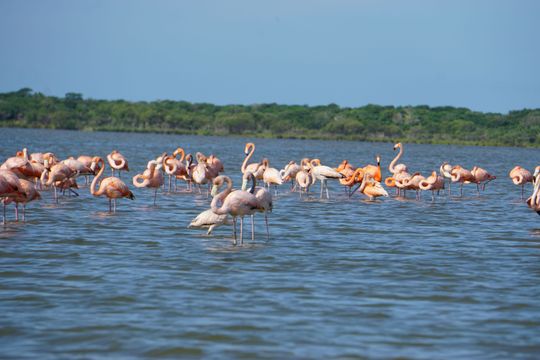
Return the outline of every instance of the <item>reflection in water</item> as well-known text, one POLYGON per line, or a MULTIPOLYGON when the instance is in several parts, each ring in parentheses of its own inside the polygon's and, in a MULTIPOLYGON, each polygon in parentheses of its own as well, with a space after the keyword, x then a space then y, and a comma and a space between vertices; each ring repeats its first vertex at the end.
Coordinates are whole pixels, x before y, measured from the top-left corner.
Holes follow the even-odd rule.
MULTIPOLYGON (((57 205, 47 191, 40 202, 28 204, 27 223, 14 223, 12 208, 8 208, 9 223, 0 228, 0 295, 2 358, 131 357, 135 354, 166 357, 247 358, 311 358, 398 357, 421 358, 534 357, 539 351, 538 246, 540 218, 519 200, 520 190, 505 176, 516 163, 533 169, 540 154, 540 149, 486 148, 458 146, 408 145, 404 160, 412 171, 430 174, 444 159, 467 168, 478 165, 499 176, 478 196, 475 185, 465 185, 463 198, 443 193, 432 202, 428 192, 418 202, 410 192, 406 199, 386 198, 371 202, 356 194, 350 199, 335 182, 330 182, 330 200, 319 200, 317 187, 307 198, 288 192, 288 184, 281 187, 269 218, 271 239, 267 241, 262 213, 255 216, 255 242, 247 230, 243 246, 233 246, 231 225, 215 228, 213 236, 205 236, 206 231, 186 227, 195 216, 210 206, 206 195, 159 192, 158 206, 152 207, 153 191, 134 189, 136 200, 119 202, 117 214, 109 214, 107 200, 91 196, 87 187, 79 188, 79 197, 61 197, 57 205)), ((145 169, 148 160, 182 145, 189 152, 217 153, 235 184, 240 184, 240 168, 246 139, 142 134, 88 133, 39 130, 3 129, 5 136, 0 153, 3 159, 25 146, 34 151, 52 151, 61 157, 82 154, 105 155, 116 148, 127 157, 134 174, 145 169)), ((347 158, 356 166, 372 163, 374 154, 381 154, 384 167, 394 155, 392 144, 376 143, 257 139, 257 156, 268 157, 275 167, 306 156, 321 158, 322 163, 335 166, 347 158)), ((128 184, 131 176, 121 175, 128 184)))

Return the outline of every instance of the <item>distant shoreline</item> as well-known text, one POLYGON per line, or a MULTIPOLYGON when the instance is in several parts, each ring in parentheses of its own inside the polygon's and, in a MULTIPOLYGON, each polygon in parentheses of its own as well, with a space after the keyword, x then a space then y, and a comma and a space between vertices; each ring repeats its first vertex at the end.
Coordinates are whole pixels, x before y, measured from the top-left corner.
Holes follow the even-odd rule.
POLYGON ((25 88, 14 92, 0 93, 0 127, 57 129, 91 131, 109 131, 147 133, 291 139, 340 140, 375 142, 398 142, 434 144, 491 146, 540 147, 540 109, 528 109, 510 112, 506 114, 476 112, 465 108, 448 107, 410 106, 403 107, 368 105, 356 108, 340 107, 334 104, 318 106, 266 104, 248 105, 227 105, 223 106, 176 101, 130 102, 122 100, 104 100, 84 99, 79 93, 69 93, 63 98, 48 96, 25 88))

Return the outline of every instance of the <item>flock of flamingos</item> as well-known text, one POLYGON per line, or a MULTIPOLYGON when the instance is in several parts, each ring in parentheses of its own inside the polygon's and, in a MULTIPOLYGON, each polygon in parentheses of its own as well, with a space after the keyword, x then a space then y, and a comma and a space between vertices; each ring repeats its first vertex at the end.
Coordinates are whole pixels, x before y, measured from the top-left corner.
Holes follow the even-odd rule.
MULTIPOLYGON (((298 192, 300 197, 307 195, 311 186, 320 181, 320 197, 330 198, 327 180, 337 180, 344 187, 349 197, 358 192, 372 200, 382 196, 390 196, 383 186, 396 188, 396 196, 406 197, 406 190, 415 191, 416 199, 420 198, 420 191, 431 191, 432 198, 447 186, 450 194, 452 183, 459 184, 461 196, 464 184, 476 184, 478 192, 485 189, 486 184, 496 178, 485 170, 476 166, 470 171, 458 165, 453 166, 445 162, 440 167, 439 173, 433 171, 427 178, 419 173, 409 173, 406 164, 398 163, 405 149, 401 143, 395 145, 393 150, 400 150, 388 166, 391 176, 383 180, 379 155, 376 159, 378 164, 355 168, 346 159, 336 167, 322 165, 319 159, 303 158, 299 164, 292 160, 281 170, 271 167, 268 159, 250 163, 255 151, 255 144, 247 143, 244 150, 246 156, 240 169, 243 175, 241 189, 233 190, 232 178, 219 174, 225 171, 223 164, 215 155, 206 156, 198 152, 195 157, 179 148, 170 155, 165 153, 149 161, 146 169, 132 178, 134 187, 154 189, 154 206, 159 188, 165 187, 165 174, 168 175, 168 191, 178 191, 178 180, 186 182, 185 192, 201 191, 203 185, 213 198, 209 209, 201 213, 191 222, 190 227, 208 227, 208 235, 218 226, 228 223, 232 216, 234 244, 237 243, 237 220, 240 219, 240 239, 243 240, 243 220, 245 216, 251 216, 251 235, 254 240, 253 215, 259 212, 264 214, 268 237, 268 222, 267 213, 272 210, 273 202, 272 192, 277 193, 277 187, 290 181, 292 191, 298 192), (263 181, 264 187, 257 187, 257 181, 263 181)), ((113 176, 104 177, 106 163, 101 157, 82 155, 76 159, 72 157, 61 161, 51 152, 29 154, 26 147, 0 165, 0 198, 3 204, 3 223, 6 224, 6 206, 13 202, 15 206, 15 221, 19 220, 18 208, 21 203, 23 208, 22 220, 25 221, 25 208, 27 203, 41 198, 40 191, 51 189, 54 193, 54 200, 58 201, 59 192, 75 192, 74 188, 78 188, 77 178, 84 176, 88 185, 89 176, 95 176, 88 187, 93 196, 106 196, 109 201, 109 212, 115 212, 117 198, 135 199, 127 184, 119 178, 121 171, 129 171, 128 161, 119 151, 113 150, 106 158, 113 176)), ((514 184, 521 186, 521 198, 524 199, 524 187, 529 182, 533 184, 533 193, 526 201, 527 205, 540 215, 540 166, 536 167, 533 173, 517 165, 508 173, 514 184)))

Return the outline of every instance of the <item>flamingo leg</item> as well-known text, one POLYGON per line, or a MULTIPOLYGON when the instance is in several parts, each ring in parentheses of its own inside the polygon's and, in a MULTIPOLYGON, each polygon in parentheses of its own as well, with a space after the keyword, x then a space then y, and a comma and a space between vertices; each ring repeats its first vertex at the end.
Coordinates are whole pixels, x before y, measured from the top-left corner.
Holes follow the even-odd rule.
POLYGON ((463 183, 461 183, 460 188, 460 197, 464 196, 463 195, 463 183))
POLYGON ((324 183, 322 179, 321 181, 321 188, 320 197, 322 200, 323 196, 323 185, 324 183))
POLYGON ((251 218, 251 227, 252 237, 252 241, 253 243, 255 239, 254 232, 254 216, 252 213, 251 218))
POLYGON ((237 245, 236 227, 237 219, 236 217, 235 217, 233 217, 233 239, 234 237, 233 244, 236 245, 237 245))
POLYGON ((112 199, 109 198, 109 213, 112 213, 112 199))
POLYGON ((266 210, 264 214, 265 216, 265 221, 267 233, 267 240, 269 240, 269 233, 268 218, 266 210))
POLYGON ((117 203, 116 197, 114 200, 113 198, 113 212, 116 213, 117 203))
POLYGON ((352 197, 353 194, 358 190, 361 185, 361 183, 357 185, 354 189, 355 190, 352 190, 349 196, 349 198, 352 197))
POLYGON ((3 204, 3 223, 5 226, 6 222, 6 205, 5 200, 4 198, 2 202, 3 204))
POLYGON ((240 240, 242 246, 243 244, 243 217, 244 216, 240 217, 240 240))
POLYGON ((168 191, 171 192, 172 182, 172 177, 169 173, 169 178, 168 191))
POLYGON ((154 206, 156 206, 156 202, 157 194, 159 188, 156 188, 154 195, 154 204, 153 202, 154 206))
POLYGON ((26 221, 25 212, 25 204, 23 203, 22 219, 23 223, 24 222, 26 221))

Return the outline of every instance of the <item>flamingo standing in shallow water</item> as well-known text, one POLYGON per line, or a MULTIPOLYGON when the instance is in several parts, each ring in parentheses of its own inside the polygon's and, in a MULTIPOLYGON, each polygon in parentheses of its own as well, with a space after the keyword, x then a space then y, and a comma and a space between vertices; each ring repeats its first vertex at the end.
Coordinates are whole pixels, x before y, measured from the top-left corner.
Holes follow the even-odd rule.
POLYGON ((476 166, 475 165, 471 171, 471 173, 474 177, 474 181, 477 185, 477 190, 479 194, 480 190, 480 184, 482 188, 482 191, 484 191, 487 184, 489 182, 496 179, 496 176, 492 175, 489 173, 484 169, 476 166))
POLYGON ((99 196, 104 195, 108 198, 109 202, 109 212, 116 212, 116 199, 125 197, 129 199, 134 200, 134 196, 127 186, 123 181, 118 178, 114 177, 107 177, 103 179, 100 183, 98 190, 96 190, 96 186, 104 171, 105 167, 103 159, 99 158, 98 161, 101 167, 98 173, 94 178, 90 186, 90 193, 95 196, 99 196), (113 204, 113 207, 110 206, 113 204))
POLYGON ((261 163, 253 163, 247 164, 253 155, 255 150, 255 143, 247 143, 244 150, 245 156, 246 156, 242 164, 241 168, 241 172, 244 173, 248 171, 254 174, 254 175, 257 180, 262 180, 265 168, 266 167, 260 167, 261 163))
POLYGON ((371 173, 367 172, 364 172, 361 186, 358 190, 359 192, 364 194, 364 195, 368 196, 369 200, 373 201, 375 198, 383 196, 384 198, 389 196, 386 190, 384 189, 379 181, 375 180, 371 173))
POLYGON ((526 200, 527 205, 534 211, 539 215, 540 215, 540 166, 539 166, 535 169, 533 184, 534 182, 534 187, 532 195, 526 200))
MULTIPOLYGON (((211 208, 214 213, 218 215, 223 215, 228 214, 232 216, 233 220, 233 225, 234 245, 237 245, 236 226, 237 218, 240 217, 240 235, 241 243, 243 243, 243 220, 244 216, 253 214, 258 211, 259 211, 260 207, 258 200, 252 192, 240 190, 232 191, 232 181, 228 176, 220 175, 213 182, 212 194, 214 197, 211 203, 211 208), (228 187, 217 195, 217 189, 222 186, 225 181, 228 187), (218 206, 219 202, 223 205, 218 206)), ((251 176, 253 183, 252 189, 254 190, 255 184, 255 179, 252 173, 251 176)), ((254 232, 252 227, 252 239, 254 239, 254 232)))
POLYGON ((326 196, 329 200, 329 194, 328 187, 327 183, 328 179, 340 179, 345 176, 331 168, 327 166, 321 165, 320 159, 313 159, 308 163, 311 167, 311 172, 313 177, 321 182, 321 189, 320 198, 323 198, 324 189, 326 189, 326 196))
POLYGON ((268 188, 272 185, 274 185, 275 193, 276 195, 277 193, 277 186, 283 184, 283 180, 282 179, 279 171, 275 168, 270 167, 269 162, 269 160, 265 158, 262 162, 262 167, 263 165, 265 169, 263 173, 263 181, 268 188))
POLYGON ((521 198, 523 201, 524 197, 524 188, 526 184, 530 182, 532 183, 534 178, 530 171, 520 166, 516 166, 510 171, 509 176, 515 185, 517 185, 521 186, 521 198))
POLYGON ((155 189, 154 196, 154 200, 153 204, 156 205, 157 191, 162 186, 164 182, 163 175, 160 169, 161 164, 154 160, 148 162, 147 168, 142 174, 138 174, 133 177, 133 185, 138 188, 142 188, 146 187, 155 189), (142 182, 138 181, 142 179, 142 182))
MULTIPOLYGON (((402 143, 395 143, 393 150, 399 149, 399 151, 395 158, 390 163, 388 168, 392 176, 385 179, 385 184, 390 187, 396 187, 397 195, 399 196, 404 188, 403 182, 412 176, 408 172, 407 166, 403 163, 397 164, 398 160, 403 156, 404 152, 404 148, 402 143)), ((404 195, 406 194, 404 190, 404 195)))
POLYGON ((31 201, 41 199, 41 197, 34 184, 34 183, 24 179, 19 179, 20 188, 16 195, 17 196, 9 197, 4 200, 4 206, 8 204, 12 201, 15 202, 15 213, 16 221, 20 220, 19 219, 18 212, 18 206, 20 202, 23 206, 22 217, 22 221, 25 222, 26 218, 25 214, 26 204, 31 201))
POLYGON ((114 174, 115 170, 118 170, 119 177, 119 179, 121 175, 120 171, 122 170, 129 171, 128 163, 126 158, 119 152, 117 150, 113 150, 110 154, 107 155, 107 159, 112 171, 112 175, 114 178, 114 174))
POLYGON ((459 182, 460 184, 460 197, 463 196, 463 184, 467 184, 471 183, 475 181, 474 177, 470 171, 464 168, 459 165, 457 165, 452 168, 451 174, 451 178, 452 182, 459 182))
POLYGON ((423 180, 419 182, 419 188, 422 190, 426 191, 431 190, 432 192, 432 201, 436 200, 435 199, 435 191, 439 191, 443 189, 444 189, 445 182, 444 177, 441 176, 436 173, 436 171, 433 171, 431 175, 423 180))
POLYGON ((443 163, 440 167, 439 172, 440 170, 440 174, 443 178, 444 179, 448 179, 448 195, 451 195, 451 190, 452 176, 451 172, 453 167, 447 162, 443 162, 443 163))

